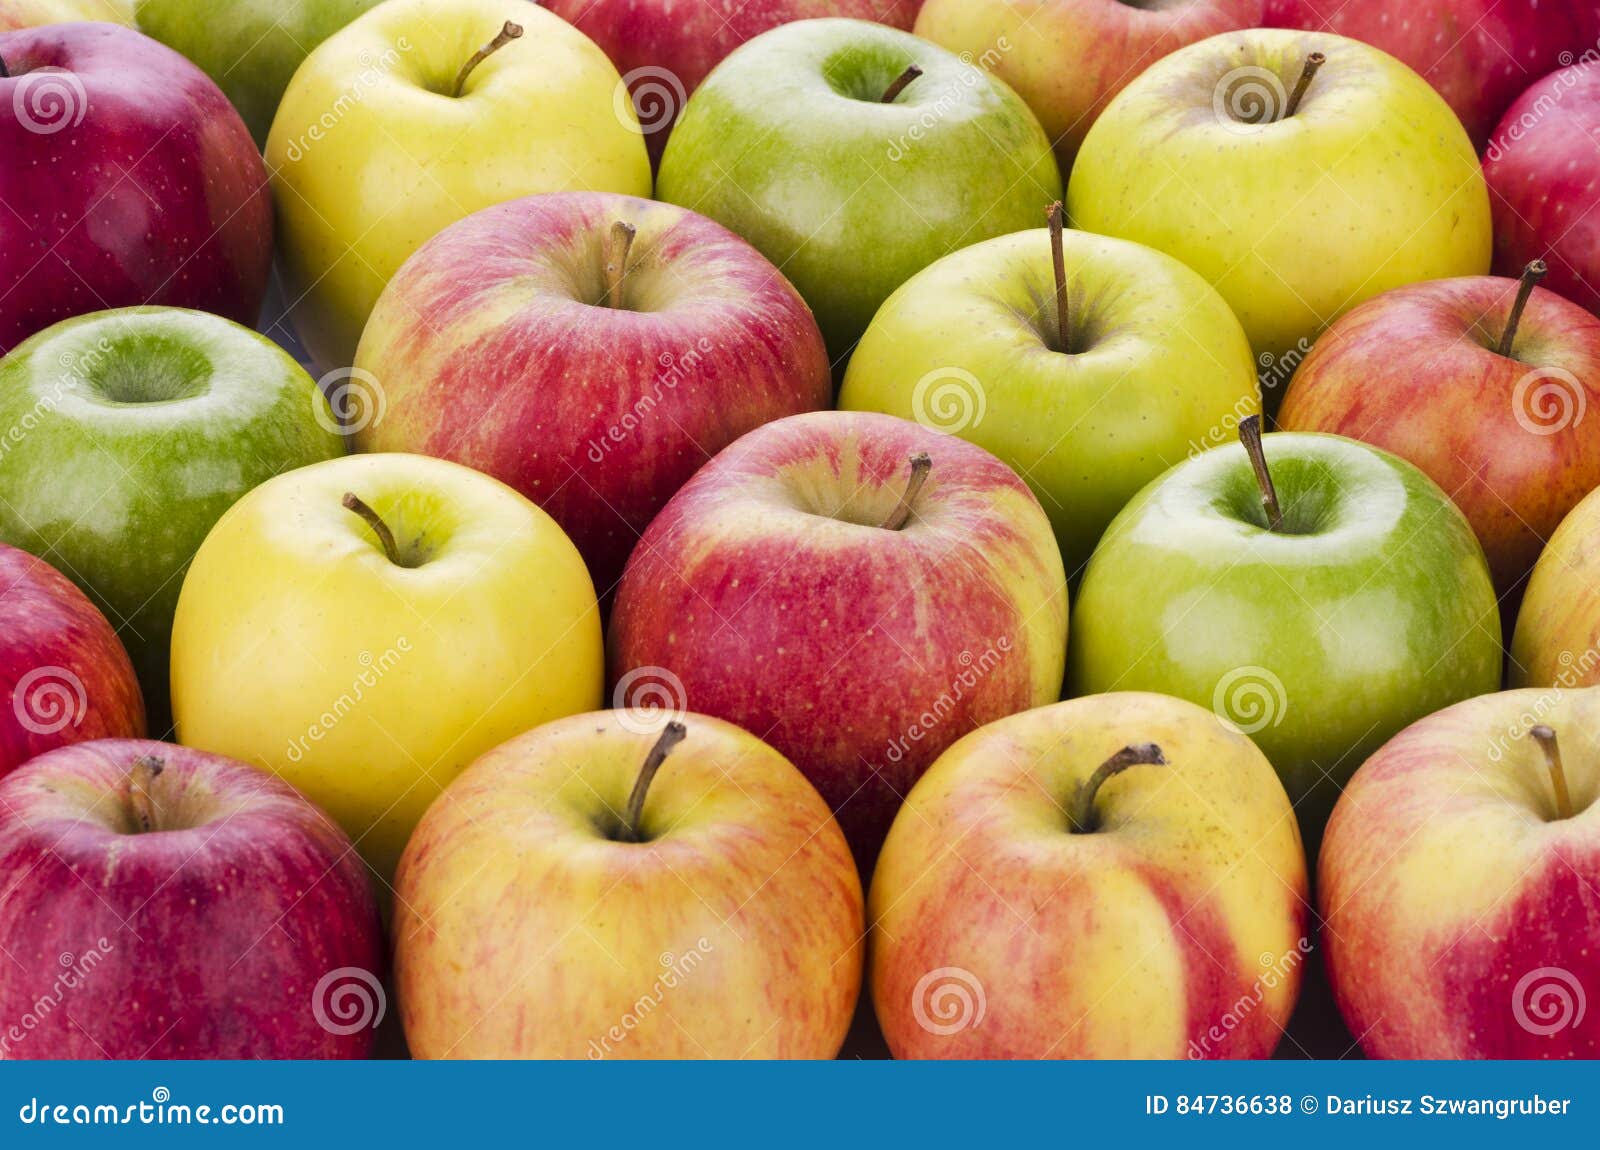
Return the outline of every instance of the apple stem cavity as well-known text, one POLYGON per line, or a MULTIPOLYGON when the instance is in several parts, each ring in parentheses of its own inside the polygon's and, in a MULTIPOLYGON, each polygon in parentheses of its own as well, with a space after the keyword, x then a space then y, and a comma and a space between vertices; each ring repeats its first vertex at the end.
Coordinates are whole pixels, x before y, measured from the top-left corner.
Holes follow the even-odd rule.
POLYGON ((4 60, 3 56, 0 56, 0 78, 10 78, 10 74, 9 69, 4 60))
POLYGON ((923 76, 923 70, 915 64, 907 67, 903 73, 893 81, 885 91, 881 99, 881 104, 893 104, 911 83, 923 76))
POLYGON ((619 841, 635 844, 643 841, 640 836, 642 815, 649 788, 661 766, 676 746, 686 738, 686 727, 683 722, 675 720, 667 723, 660 736, 647 755, 634 784, 627 803, 619 841))
POLYGON ((1283 115, 1280 119, 1286 119, 1295 115, 1308 89, 1319 70, 1326 61, 1325 55, 1321 52, 1312 52, 1307 56, 1300 76, 1286 103, 1283 115))
POLYGON ((394 535, 385 521, 374 509, 353 493, 347 491, 342 498, 342 505, 365 521, 377 537, 387 559, 396 566, 403 566, 394 535))
POLYGON ((133 762, 129 775, 129 789, 128 800, 139 833, 149 833, 154 827, 154 815, 158 812, 152 791, 153 785, 166 766, 163 759, 153 756, 141 756, 133 762))
POLYGON ((508 19, 494 38, 481 48, 465 62, 457 74, 451 93, 452 98, 460 98, 466 82, 469 76, 482 61, 512 41, 524 35, 522 26, 508 19))
POLYGON ((913 454, 909 459, 911 473, 909 479, 893 512, 883 524, 883 529, 891 531, 900 531, 908 524, 912 517, 914 504, 931 471, 932 461, 930 454, 924 451, 913 454))
POLYGON ((1572 819, 1574 811, 1557 737, 1554 729, 1541 723, 1533 727, 1529 733, 1540 746, 1546 758, 1555 793, 1558 820, 1572 819))
POLYGON ((1136 765, 1165 765, 1167 761, 1159 745, 1152 743, 1126 746, 1099 765, 1087 781, 1080 785, 1070 803, 1069 815, 1072 833, 1092 833, 1099 829, 1099 819, 1095 805, 1098 794, 1104 784, 1124 771, 1136 765))
POLYGON ((1261 494, 1262 505, 1266 515, 1270 532, 1281 531, 1283 519, 1276 489, 1265 457, 1260 415, 1252 415, 1241 421, 1239 427, 1239 437, 1250 459, 1261 494))
POLYGON ((621 288, 627 273, 627 260, 638 229, 633 225, 619 220, 614 223, 607 237, 605 271, 606 287, 602 306, 614 309, 621 307, 621 288))
POLYGON ((1548 272, 1547 264, 1542 260, 1534 260, 1527 264, 1521 277, 1519 288, 1505 329, 1496 351, 1500 356, 1512 358, 1515 340, 1523 313, 1535 288, 1548 272))
POLYGON ((1052 253, 1059 350, 1064 354, 1071 354, 1071 334, 1064 251, 1064 205, 1057 200, 1047 211, 1047 215, 1052 253))

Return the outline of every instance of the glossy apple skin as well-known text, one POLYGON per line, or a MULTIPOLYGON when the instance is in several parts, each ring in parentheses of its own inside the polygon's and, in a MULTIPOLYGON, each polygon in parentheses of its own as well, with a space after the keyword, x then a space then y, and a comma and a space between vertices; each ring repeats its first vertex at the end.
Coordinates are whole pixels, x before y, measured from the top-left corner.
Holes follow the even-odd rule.
POLYGON ((396 983, 410 1050, 421 1058, 833 1058, 850 1027, 862 979, 863 895, 849 850, 826 805, 791 763, 751 734, 713 718, 680 714, 687 737, 668 757, 647 792, 640 844, 613 839, 642 764, 666 720, 611 711, 562 719, 515 738, 476 761, 430 809, 406 850, 397 882, 396 983), (641 996, 660 995, 659 1009, 640 1009, 641 996))
POLYGON ((1600 691, 1568 692, 1522 690, 1478 697, 1421 720, 1386 744, 1354 774, 1331 819, 1318 868, 1318 903, 1327 925, 1322 935, 1332 987, 1345 1020, 1369 1057, 1406 1059, 1594 1058, 1600 1055, 1600 1022, 1591 989, 1600 984, 1600 916, 1595 897, 1600 871, 1600 691), (1540 722, 1556 731, 1576 814, 1560 820, 1545 757, 1526 730, 1540 722), (1576 996, 1589 987, 1587 1010, 1577 1019, 1576 996))
POLYGON ((666 502, 700 466, 742 434, 776 418, 831 406, 831 370, 820 331, 800 295, 764 257, 721 225, 674 206, 599 192, 529 197, 484 210, 444 230, 404 265, 380 299, 357 352, 356 365, 380 382, 386 410, 354 436, 360 451, 411 451, 453 460, 499 478, 544 508, 577 544, 603 597, 609 597, 638 538, 666 502), (620 309, 594 305, 605 296, 606 236, 617 220, 637 228, 620 309))
POLYGON ((101 21, 131 25, 133 21, 133 0, 0 0, 0 31, 9 31, 29 27, 73 21, 101 21))
POLYGON ((1369 301, 1335 322, 1298 367, 1277 420, 1281 430, 1336 433, 1380 447, 1415 464, 1446 491, 1466 515, 1483 546, 1500 596, 1514 595, 1565 515, 1600 482, 1600 443, 1584 425, 1582 413, 1600 406, 1600 319, 1551 292, 1536 288, 1519 326, 1511 358, 1497 352, 1519 284, 1501 277, 1471 277, 1406 286, 1369 301))
POLYGON ((639 668, 654 668, 679 685, 685 707, 731 721, 765 739, 797 765, 830 804, 866 874, 906 791, 945 746, 985 722, 1059 698, 1067 635, 1066 578, 1048 520, 1026 485, 992 455, 959 439, 884 415, 828 412, 791 417, 748 434, 707 465, 672 499, 641 540, 619 589, 609 635, 612 682, 639 668), (934 462, 909 524, 899 532, 882 529, 906 488, 911 455, 927 451, 934 462))
POLYGON ((648 197, 652 186, 648 155, 628 100, 617 100, 620 76, 598 47, 560 18, 525 0, 388 0, 332 35, 308 55, 285 91, 265 149, 278 197, 281 230, 280 259, 294 328, 324 372, 351 365, 363 327, 386 283, 412 253, 446 226, 484 207, 531 194, 573 190, 610 191, 648 197), (446 97, 461 67, 509 21, 519 23, 525 33, 486 58, 470 73, 459 98, 446 97))
POLYGON ((265 768, 300 789, 344 826, 380 880, 388 884, 410 832, 444 786, 481 753, 540 723, 599 707, 604 674, 601 629, 592 585, 577 550, 548 516, 505 485, 461 466, 412 454, 347 457, 280 476, 239 501, 208 536, 184 581, 172 638, 172 694, 180 741, 265 768), (389 523, 409 567, 390 563, 370 528, 340 503, 345 492, 357 494, 389 523))
POLYGON ((1061 197, 1059 176, 1047 137, 1029 109, 1009 87, 943 49, 897 29, 855 20, 814 20, 779 27, 734 52, 696 92, 672 135, 660 169, 657 196, 714 218, 753 243, 792 281, 814 310, 835 360, 842 360, 891 293, 917 272, 951 251, 988 238, 1037 226, 1045 206, 1061 197), (890 105, 881 103, 882 93, 913 63, 925 72, 890 105))
POLYGON ((119 25, 76 23, 0 33, 0 53, 12 75, 0 81, 0 153, 8 158, 0 173, 0 255, 0 350, 11 350, 27 336, 70 316, 124 306, 158 304, 207 310, 250 326, 258 319, 273 252, 273 213, 265 169, 246 128, 221 91, 196 66, 157 42, 119 25))
POLYGON ((1027 480, 1051 519, 1069 576, 1078 575, 1111 519, 1147 482, 1261 409, 1254 357, 1236 317, 1211 286, 1176 260, 1139 245, 1072 230, 1064 234, 1073 354, 1060 355, 1049 232, 1037 229, 987 241, 947 256, 912 279, 880 310, 851 360, 839 398, 842 408, 881 411, 960 435, 994 453, 1027 480))
POLYGON ((1590 493, 1572 510, 1552 535, 1529 580, 1518 615, 1509 664, 1509 684, 1514 687, 1572 688, 1600 685, 1600 494, 1590 493))
POLYGON ((32 758, 63 745, 105 738, 142 738, 145 733, 145 709, 131 662, 107 620, 75 585, 45 562, 21 550, 0 543, 0 778, 32 758))
POLYGON ((368 879, 348 840, 328 817, 288 786, 238 762, 151 740, 103 740, 54 750, 0 781, 0 932, 9 971, 0 984, 0 1016, 12 1021, 35 1016, 37 1026, 0 1033, 7 1057, 58 1059, 279 1059, 367 1057, 372 1028, 335 1033, 352 1019, 318 985, 336 970, 375 985, 386 969, 381 925, 368 879), (130 798, 134 764, 148 755, 164 764, 150 791, 156 812, 151 832, 140 833, 130 798), (57 1009, 36 1011, 39 998, 56 996, 57 1009))
POLYGON ((658 164, 667 139, 686 99, 730 52, 754 37, 780 25, 806 19, 840 17, 875 21, 910 31, 921 0, 694 0, 544 0, 544 6, 566 19, 595 41, 628 79, 653 161, 658 164))
POLYGON ((1171 4, 1132 4, 1116 0, 927 0, 917 18, 916 34, 977 61, 990 60, 993 73, 1016 89, 1039 118, 1055 148, 1063 173, 1067 173, 1090 127, 1112 97, 1157 59, 1208 36, 1261 25, 1265 0, 1184 0, 1171 4))
POLYGON ((884 846, 869 896, 870 978, 876 1014, 895 1058, 998 1059, 1071 1058, 1264 1058, 1271 1055, 1294 1008, 1306 949, 1307 869, 1293 811, 1272 767, 1251 742, 1193 704, 1154 694, 1116 693, 1037 709, 994 722, 950 747, 913 789, 884 846), (1126 746, 1154 742, 1168 762, 1130 768, 1101 787, 1095 806, 1101 825, 1094 833, 1073 833, 1066 811, 1076 791, 1102 762, 1126 746), (938 996, 967 992, 966 1026, 938 996), (1242 1022, 1229 1030, 1224 1020, 1237 1012, 1242 1022), (1242 999, 1256 1004, 1247 1014, 1236 1009, 1242 999))
POLYGON ((1600 137, 1600 74, 1591 63, 1581 62, 1535 82, 1509 110, 1497 128, 1485 155, 1484 168, 1494 207, 1496 273, 1514 275, 1531 259, 1545 259, 1549 268, 1546 286, 1600 316, 1600 220, 1592 210, 1600 183, 1600 158, 1596 155, 1595 140, 1600 137))
POLYGON ((1286 531, 1269 532, 1247 455, 1238 443, 1213 449, 1175 468, 1142 491, 1112 523, 1089 565, 1076 604, 1067 682, 1076 696, 1115 690, 1157 691, 1209 707, 1251 734, 1283 778, 1308 842, 1315 841, 1345 778, 1386 739, 1424 714, 1498 688, 1502 656, 1495 596, 1483 553, 1466 520, 1436 485, 1408 462, 1335 436, 1281 433, 1267 436, 1265 451, 1285 515, 1286 531))
POLYGON ((1076 227, 1143 243, 1173 255, 1212 282, 1233 308, 1259 356, 1302 355, 1331 321, 1366 299, 1409 282, 1487 273, 1491 256, 1490 210, 1476 152, 1448 105, 1412 70, 1370 47, 1330 34, 1260 29, 1213 37, 1160 59, 1119 94, 1092 127, 1074 166, 1068 192, 1068 210, 1076 227), (1293 117, 1269 124, 1244 124, 1228 110, 1253 111, 1252 91, 1279 112, 1312 51, 1328 57, 1293 117))

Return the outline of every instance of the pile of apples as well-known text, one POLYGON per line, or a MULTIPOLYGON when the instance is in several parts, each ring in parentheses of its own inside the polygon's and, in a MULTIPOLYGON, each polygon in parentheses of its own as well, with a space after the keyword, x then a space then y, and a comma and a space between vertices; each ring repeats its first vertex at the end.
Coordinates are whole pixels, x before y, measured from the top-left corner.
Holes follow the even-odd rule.
POLYGON ((0 819, 0 1057, 361 1057, 402 1048, 419 1057, 834 1057, 877 1027, 897 1058, 1270 1057, 1285 1036, 1309 963, 1320 962, 1354 1042, 1379 1057, 1600 1056, 1600 876, 1600 414, 1600 7, 1584 0, 713 0, 285 0, 0 0, 0 819))

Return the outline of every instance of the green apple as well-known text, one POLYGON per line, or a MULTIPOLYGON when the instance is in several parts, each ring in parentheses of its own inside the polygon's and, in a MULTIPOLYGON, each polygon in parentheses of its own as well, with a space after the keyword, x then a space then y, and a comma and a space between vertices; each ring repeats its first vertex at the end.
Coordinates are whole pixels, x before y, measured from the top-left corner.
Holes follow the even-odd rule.
POLYGON ((380 0, 216 0, 200 5, 191 0, 137 0, 136 15, 138 29, 190 58, 218 84, 242 116, 259 146, 264 146, 277 106, 294 73, 309 51, 380 0))
POLYGON ((1339 315, 1370 297, 1411 282, 1487 273, 1491 255, 1490 203, 1475 148, 1452 110, 1422 77, 1378 49, 1332 34, 1257 28, 1216 35, 1159 60, 1119 94, 1090 129, 1074 165, 1068 193, 1068 211, 1076 227, 1143 242, 1175 256, 1212 282, 1237 313, 1258 354, 1282 357, 1314 338, 1339 315))
POLYGON ((839 400, 842 408, 885 412, 959 435, 998 455, 1027 481, 1050 516, 1069 573, 1079 572, 1112 517, 1150 480, 1260 409, 1255 365, 1246 336, 1225 302, 1201 277, 1172 258, 1140 245, 1081 232, 1060 233, 1059 224, 1051 229, 1014 233, 951 254, 920 273, 895 293, 875 318, 850 361, 839 400), (1052 238, 1061 238, 1064 296, 1056 296, 1052 238))
POLYGON ((292 358, 266 338, 215 315, 172 308, 142 307, 95 313, 63 321, 32 336, 0 362, 0 539, 44 557, 81 586, 108 617, 132 655, 148 707, 152 734, 168 730, 168 640, 184 571, 214 523, 245 493, 276 474, 343 454, 337 420, 316 384, 292 358))
POLYGON ((1368 446, 1334 436, 1280 432, 1256 447, 1273 501, 1265 498, 1246 449, 1238 444, 1214 448, 1174 468, 1141 492, 1113 522, 1088 566, 1074 614, 1068 681, 1074 694, 1148 690, 1197 702, 1253 737, 1275 766, 1298 810, 1308 843, 1314 843, 1344 781, 1372 751, 1409 723, 1458 701, 1498 689, 1502 658, 1496 600, 1483 551, 1465 518, 1436 485, 1411 464, 1368 446))
POLYGON ((658 197, 715 218, 754 244, 789 277, 815 312, 835 360, 848 353, 888 295, 920 270, 959 247, 1036 225, 1045 206, 1059 197, 1060 178, 1046 134, 1020 97, 983 69, 908 33, 862 20, 824 19, 785 24, 753 39, 730 55, 691 97, 669 141, 659 176, 658 197))
POLYGON ((607 191, 650 197, 651 166, 635 115, 616 69, 594 43, 552 13, 522 0, 387 0, 329 37, 305 59, 284 94, 266 148, 278 213, 281 264, 295 329, 323 370, 348 367, 375 302, 394 272, 419 246, 444 228, 477 210, 521 196, 560 191, 607 191))

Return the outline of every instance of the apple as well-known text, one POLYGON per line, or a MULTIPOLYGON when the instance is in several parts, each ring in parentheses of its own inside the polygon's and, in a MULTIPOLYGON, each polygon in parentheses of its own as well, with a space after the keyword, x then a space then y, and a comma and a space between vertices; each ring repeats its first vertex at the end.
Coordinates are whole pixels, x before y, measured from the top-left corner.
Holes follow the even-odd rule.
POLYGON ((1495 595, 1483 552, 1465 518, 1436 485, 1414 466, 1385 452, 1336 436, 1281 432, 1262 438, 1253 418, 1240 427, 1244 443, 1211 449, 1176 467, 1142 491, 1113 522, 1088 566, 1076 605, 1067 681, 1073 694, 1090 695, 1110 690, 1156 691, 1207 706, 1252 737, 1275 766, 1296 805, 1307 844, 1314 844, 1341 786, 1367 754, 1417 718, 1499 686, 1502 656, 1495 595))
POLYGON ((610 664, 619 706, 657 693, 670 704, 728 720, 765 739, 800 768, 836 813, 865 875, 910 785, 949 743, 986 722, 1059 699, 1067 637, 1066 578, 1048 519, 1025 484, 997 458, 963 440, 884 415, 828 412, 790 417, 751 432, 713 459, 669 503, 642 537, 620 584, 610 628, 610 664))
POLYGON ((189 745, 265 768, 285 779, 333 815, 386 884, 405 844, 427 806, 468 763, 500 742, 543 722, 599 706, 605 658, 593 587, 577 550, 546 514, 500 482, 453 463, 399 453, 346 457, 279 476, 240 500, 206 537, 183 584, 172 638, 172 692, 179 739, 189 745))
POLYGON ((878 1020, 896 1059, 1269 1058, 1294 1008, 1306 949, 1307 868, 1292 808, 1270 764, 1247 737, 1218 723, 1210 711, 1158 694, 1116 693, 1039 708, 992 723, 951 746, 914 787, 888 837, 870 888, 870 983, 878 1020))
POLYGON ((134 19, 133 10, 134 0, 0 0, 0 32, 58 23, 80 21, 99 21, 131 25, 134 19))
POLYGON ((981 68, 906 32, 858 20, 830 19, 784 25, 752 40, 729 56, 691 97, 662 160, 657 197, 712 217, 752 242, 790 278, 814 310, 835 361, 844 358, 888 295, 916 273, 956 248, 1036 225, 1040 210, 1060 196, 1060 179, 1046 134, 1020 97, 981 68))
POLYGON ((1550 269, 1549 287, 1600 316, 1600 220, 1592 210, 1600 182, 1600 157, 1595 148, 1600 136, 1600 74, 1592 53, 1579 62, 1535 83, 1507 112, 1487 150, 1484 165, 1494 211, 1496 272, 1510 274, 1534 258, 1545 261, 1550 269))
POLYGON ((543 0, 546 6, 592 38, 623 73, 653 160, 658 163, 668 137, 689 96, 723 58, 751 38, 780 25, 810 18, 842 17, 872 20, 910 31, 920 0, 721 0, 685 5, 675 0, 543 0))
POLYGON ((1473 146, 1448 106, 1418 75, 1377 49, 1331 34, 1265 29, 1218 35, 1175 52, 1152 65, 1116 97, 1090 130, 1073 168, 1067 203, 1072 222, 1079 228, 1141 242, 1173 255, 1212 282, 1237 313, 1258 355, 1276 360, 1300 352, 1335 318, 1366 299, 1410 282, 1487 273, 1491 254, 1489 201, 1473 146))
POLYGON ((107 738, 56 749, 0 780, 0 948, 7 974, 0 982, 0 1057, 40 1059, 290 1059, 366 1057, 383 1003, 384 944, 372 890, 345 834, 293 789, 241 763, 160 742, 107 738))
POLYGON ((0 353, 63 318, 117 307, 152 304, 203 309, 252 326, 260 313, 272 257, 273 221, 266 171, 243 123, 215 84, 177 53, 128 28, 106 23, 71 23, 0 33, 0 153, 7 158, 0 227, 0 353))
POLYGON ((283 96, 265 148, 279 205, 282 271, 295 329, 323 371, 347 368, 353 361, 359 336, 386 282, 419 246, 448 225, 482 208, 532 193, 596 189, 649 197, 651 176, 648 156, 627 98, 616 100, 621 78, 599 48, 563 20, 523 0, 388 0, 325 39, 300 65, 283 96))
POLYGON ((332 410, 304 369, 268 339, 215 315, 171 308, 145 307, 90 314, 64 321, 33 336, 0 361, 0 502, 0 539, 47 559, 80 585, 111 621, 134 660, 154 733, 169 731, 167 667, 170 631, 185 567, 215 522, 244 493, 275 474, 343 454, 343 443, 332 410))
POLYGON ((567 718, 525 733, 479 758, 430 808, 405 852, 397 881, 396 984, 409 1049, 421 1058, 647 1059, 834 1058, 854 1016, 862 976, 863 896, 850 852, 825 803, 789 761, 753 735, 711 717, 610 711, 567 718))
POLYGON ((1593 34, 1583 30, 1593 24, 1594 0, 1360 0, 1272 0, 1268 21, 1276 26, 1334 32, 1378 47, 1422 74, 1451 106, 1481 151, 1498 119, 1530 83, 1593 44, 1593 34))
POLYGON ((403 266, 380 298, 358 348, 355 368, 382 388, 383 414, 359 427, 354 440, 362 451, 414 451, 463 463, 508 483, 545 509, 577 544, 603 597, 610 595, 640 534, 673 493, 706 461, 745 432, 773 419, 832 405, 831 368, 818 326, 798 294, 764 257, 725 228, 681 208, 601 192, 528 197, 476 213, 442 231, 403 266))
POLYGON ((1265 0, 996 0, 927 0, 917 18, 916 33, 948 49, 980 61, 1025 98, 1053 141, 1062 172, 1068 172, 1087 132, 1111 98, 1154 61, 1182 47, 1215 34, 1261 25, 1265 0))
POLYGON ((1600 493, 1591 493, 1578 503, 1551 536, 1530 577, 1518 615, 1509 659, 1509 680, 1512 687, 1551 687, 1570 688, 1600 685, 1600 493))
POLYGON ((1600 1057, 1600 1014, 1585 997, 1600 985, 1600 922, 1594 900, 1600 867, 1600 690, 1570 691, 1519 690, 1475 698, 1428 717, 1391 739, 1356 772, 1332 815, 1318 868, 1318 903, 1326 922, 1323 937, 1331 986, 1349 1028, 1369 1056, 1390 1059, 1531 1059, 1600 1057))
POLYGON ((34 757, 64 745, 105 738, 142 738, 145 733, 144 705, 130 660, 106 619, 77 587, 45 562, 21 550, 0 543, 0 778, 34 757))
POLYGON ((1069 574, 1078 574, 1110 520, 1141 487, 1229 425, 1261 410, 1254 357, 1237 319, 1211 285, 1176 260, 1141 245, 1075 231, 1061 233, 1058 211, 1051 229, 1022 232, 973 245, 936 262, 897 291, 875 318, 850 361, 840 396, 840 407, 899 415, 970 440, 991 451, 1027 480, 1051 519, 1069 574), (1062 279, 1053 279, 1055 237, 1062 252, 1062 279))
POLYGON ((1466 515, 1485 550, 1499 595, 1512 602, 1551 534, 1569 511, 1600 482, 1600 444, 1583 425, 1588 406, 1600 407, 1600 319, 1551 292, 1534 288, 1545 267, 1534 263, 1521 282, 1484 276, 1408 285, 1371 300, 1336 321, 1297 369, 1277 421, 1283 430, 1336 433, 1375 445, 1413 462, 1443 488, 1466 515))
POLYGON ((197 6, 193 0, 137 0, 137 24, 141 31, 180 52, 201 67, 217 83, 242 116, 258 146, 264 146, 277 106, 296 69, 311 49, 380 0, 282 0, 266 5, 257 0, 221 0, 197 6))

